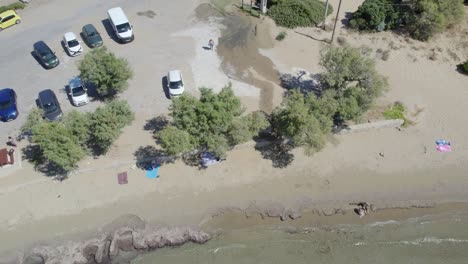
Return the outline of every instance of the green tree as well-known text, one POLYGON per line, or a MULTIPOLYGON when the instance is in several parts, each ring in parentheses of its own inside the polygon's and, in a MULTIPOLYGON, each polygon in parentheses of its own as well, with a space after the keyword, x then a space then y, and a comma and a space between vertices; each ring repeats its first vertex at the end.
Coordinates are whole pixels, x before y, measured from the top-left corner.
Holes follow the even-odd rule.
POLYGON ((346 119, 354 119, 369 108, 374 100, 387 88, 388 84, 385 78, 376 72, 374 61, 367 57, 361 54, 360 50, 349 46, 340 47, 330 46, 325 48, 321 52, 321 56, 320 65, 324 67, 326 71, 322 74, 323 78, 329 89, 333 89, 336 93, 335 98, 338 102, 338 109, 342 117, 346 119))
POLYGON ((393 0, 365 0, 362 5, 359 6, 357 11, 353 13, 351 18, 349 22, 350 27, 355 29, 369 31, 380 31, 391 28, 397 23, 399 17, 398 10, 394 8, 397 1, 393 0))
MULTIPOLYGON (((272 1, 272 4, 268 11, 268 15, 274 20, 277 25, 290 28, 315 26, 323 21, 323 15, 325 10, 325 6, 324 2, 317 0, 279 0, 277 1, 272 1)), ((330 4, 327 11, 327 15, 331 14, 334 10, 330 4)))
POLYGON ((187 152, 193 149, 193 143, 192 145, 193 140, 188 132, 179 129, 174 126, 169 125, 155 135, 159 138, 162 147, 168 155, 176 155, 182 153, 187 152))
POLYGON ((133 73, 126 59, 116 57, 114 53, 108 51, 106 47, 102 47, 100 48, 94 49, 85 55, 83 60, 80 61, 78 67, 82 79, 87 82, 93 83, 97 87, 96 89, 100 96, 105 97, 113 97, 127 88, 128 84, 128 80, 132 78, 133 73))
POLYGON ((45 158, 57 169, 59 173, 65 173, 75 168, 79 160, 84 157, 85 153, 75 138, 63 124, 58 122, 41 122, 32 127, 32 142, 38 145, 44 158, 45 158))
POLYGON ((230 84, 221 90, 218 94, 214 93, 211 89, 205 88, 200 89, 201 93, 200 100, 194 97, 186 94, 173 100, 170 109, 170 114, 173 120, 171 125, 156 135, 160 141, 162 147, 167 153, 176 154, 182 153, 194 149, 213 152, 218 157, 223 157, 227 151, 235 145, 250 139, 258 133, 260 129, 264 128, 268 125, 264 116, 257 113, 253 113, 242 117, 244 110, 239 99, 234 94, 230 84))
POLYGON ((105 153, 107 152, 112 144, 122 133, 122 129, 133 121, 134 115, 126 101, 113 101, 98 109, 90 115, 89 127, 90 139, 90 145, 94 147, 98 154, 105 153))
POLYGON ((29 112, 25 122, 21 127, 20 130, 21 134, 28 135, 32 133, 32 131, 33 127, 45 121, 43 119, 43 114, 44 114, 43 110, 38 108, 34 108, 29 112))
POLYGON ((85 147, 90 137, 89 129, 90 127, 90 114, 84 113, 79 112, 74 110, 67 114, 63 120, 63 122, 69 133, 80 146, 85 147))
MULTIPOLYGON (((321 99, 306 99, 302 93, 298 90, 292 90, 289 95, 285 98, 280 107, 275 110, 272 115, 272 125, 275 131, 279 136, 291 139, 294 146, 304 146, 305 154, 310 155, 323 148, 326 142, 326 135, 330 128, 324 126, 323 123, 331 124, 331 117, 326 115, 326 112, 322 112, 317 106, 323 103, 317 101, 321 99), (329 121, 318 121, 327 119, 328 117, 329 121)), ((315 97, 315 94, 309 94, 308 97, 315 97)))

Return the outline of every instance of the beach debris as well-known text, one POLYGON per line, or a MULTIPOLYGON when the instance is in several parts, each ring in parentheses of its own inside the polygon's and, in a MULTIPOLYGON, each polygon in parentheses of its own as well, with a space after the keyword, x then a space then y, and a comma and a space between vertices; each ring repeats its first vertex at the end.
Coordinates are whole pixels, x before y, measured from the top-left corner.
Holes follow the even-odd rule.
POLYGON ((379 156, 384 157, 385 157, 384 153, 383 152, 379 152, 379 156))
POLYGON ((128 182, 128 177, 127 172, 121 172, 123 173, 118 173, 117 178, 118 178, 118 182, 120 185, 125 184, 129 183, 128 182))
POLYGON ((451 147, 451 143, 449 141, 445 140, 440 140, 440 139, 435 141, 436 147, 436 149, 440 152, 450 152, 452 150, 451 147))

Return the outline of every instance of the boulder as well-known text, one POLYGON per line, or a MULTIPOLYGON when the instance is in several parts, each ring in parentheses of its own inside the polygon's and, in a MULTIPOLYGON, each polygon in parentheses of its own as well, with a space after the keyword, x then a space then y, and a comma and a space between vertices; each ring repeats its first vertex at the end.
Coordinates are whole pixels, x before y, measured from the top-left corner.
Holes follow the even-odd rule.
POLYGON ((39 254, 30 254, 32 255, 28 255, 23 261, 23 264, 45 264, 46 259, 41 255, 39 254))
POLYGON ((87 259, 89 263, 93 263, 95 262, 95 258, 101 241, 97 240, 98 239, 94 239, 84 243, 84 244, 81 251, 83 256, 87 259))
POLYGON ((285 210, 284 206, 280 204, 276 203, 272 203, 274 204, 271 204, 263 210, 262 215, 262 217, 266 216, 271 217, 280 217, 281 221, 282 220, 286 219, 285 210))
POLYGON ((98 249, 96 253, 95 258, 96 263, 101 264, 106 264, 110 263, 110 259, 109 252, 111 241, 107 238, 102 240, 101 241, 98 246, 98 249))
POLYGON ((133 245, 136 250, 147 250, 149 247, 148 242, 147 244, 146 237, 144 231, 133 231, 132 236, 133 234, 133 245))
POLYGON ((190 228, 187 230, 189 238, 191 242, 201 244, 205 243, 210 239, 210 235, 209 234, 202 231, 191 228, 190 228))
POLYGON ((169 229, 165 229, 165 233, 164 237, 167 241, 169 246, 178 246, 183 244, 189 240, 189 238, 187 230, 182 228, 173 228, 169 229))

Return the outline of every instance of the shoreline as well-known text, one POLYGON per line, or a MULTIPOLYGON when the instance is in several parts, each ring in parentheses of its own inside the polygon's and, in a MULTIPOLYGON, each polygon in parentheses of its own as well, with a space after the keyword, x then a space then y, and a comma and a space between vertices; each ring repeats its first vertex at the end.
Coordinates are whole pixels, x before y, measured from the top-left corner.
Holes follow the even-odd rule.
POLYGON ((258 228, 270 230, 277 230, 291 234, 309 232, 315 228, 338 228, 343 225, 354 225, 377 226, 388 224, 397 224, 411 219, 452 217, 458 214, 468 213, 468 202, 453 202, 437 204, 433 202, 421 201, 400 202, 390 206, 372 204, 369 214, 361 218, 352 210, 355 206, 349 205, 338 208, 327 208, 314 207, 300 209, 283 207, 278 203, 272 204, 268 207, 252 206, 243 209, 233 208, 221 210, 214 214, 206 217, 204 221, 198 225, 194 225, 171 227, 155 227, 136 216, 127 215, 115 220, 97 234, 90 237, 78 239, 73 236, 67 236, 55 245, 36 245, 22 251, 16 250, 0 254, 0 263, 22 264, 26 258, 33 256, 37 259, 65 261, 76 261, 76 263, 106 263, 106 259, 116 263, 126 263, 140 256, 160 248, 168 247, 175 248, 188 242, 203 244, 220 235, 241 229, 258 228), (103 244, 108 247, 107 251, 102 249, 103 244))

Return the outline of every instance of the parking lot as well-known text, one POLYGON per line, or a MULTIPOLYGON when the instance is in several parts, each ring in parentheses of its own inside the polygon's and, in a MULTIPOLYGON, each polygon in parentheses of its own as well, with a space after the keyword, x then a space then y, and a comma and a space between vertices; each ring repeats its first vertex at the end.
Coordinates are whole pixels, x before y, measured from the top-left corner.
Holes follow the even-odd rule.
POLYGON ((16 120, 0 124, 1 140, 9 134, 14 134, 23 123, 29 111, 36 106, 37 93, 45 89, 51 89, 56 93, 62 109, 65 113, 74 109, 81 111, 91 111, 102 103, 93 100, 87 105, 80 107, 73 107, 64 89, 70 79, 78 74, 77 63, 90 49, 83 41, 84 54, 77 57, 69 57, 61 43, 64 33, 71 31, 78 35, 83 25, 90 23, 94 25, 101 34, 105 46, 117 55, 128 60, 134 72, 133 78, 129 83, 128 89, 119 97, 127 100, 139 118, 148 119, 165 112, 170 104, 162 85, 164 77, 170 69, 180 69, 184 76, 186 92, 196 94, 190 61, 194 55, 194 41, 189 37, 178 34, 193 23, 192 12, 197 3, 191 0, 163 1, 130 0, 124 1, 96 1, 90 0, 61 2, 57 0, 35 0, 25 10, 19 11, 23 23, 4 30, 0 33, 0 88, 12 88, 17 92, 19 116, 16 120), (134 28, 135 40, 127 44, 118 44, 107 26, 107 10, 116 6, 122 7, 134 28), (52 49, 60 60, 60 65, 50 70, 44 69, 32 55, 33 43, 41 40, 46 42, 52 49))

